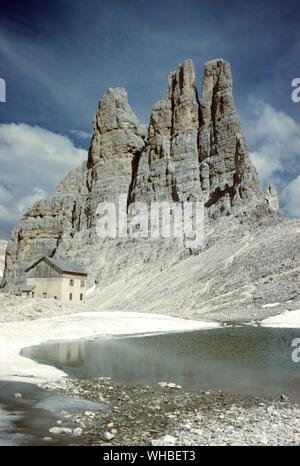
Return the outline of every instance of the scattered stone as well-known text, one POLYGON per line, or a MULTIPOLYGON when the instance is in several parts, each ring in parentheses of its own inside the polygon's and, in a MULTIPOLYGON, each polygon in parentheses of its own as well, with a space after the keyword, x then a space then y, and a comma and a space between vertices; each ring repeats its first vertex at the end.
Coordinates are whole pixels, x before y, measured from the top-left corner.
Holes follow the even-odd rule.
POLYGON ((298 433, 295 433, 294 437, 295 443, 296 445, 300 445, 300 432, 296 432, 298 433))
POLYGON ((58 427, 54 426, 49 429, 49 433, 56 435, 68 434, 72 434, 72 432, 73 432, 71 428, 63 427, 58 427))
POLYGON ((175 445, 177 440, 175 437, 168 434, 160 438, 152 440, 151 443, 154 446, 171 446, 175 445))
POLYGON ((83 432, 83 429, 79 427, 78 427, 74 429, 73 430, 73 435, 77 436, 81 436, 83 432))
POLYGON ((183 388, 179 385, 175 383, 171 382, 170 383, 166 382, 159 382, 158 385, 163 388, 173 388, 180 389, 183 388))
POLYGON ((159 382, 158 385, 163 388, 168 386, 168 383, 166 382, 159 382))
POLYGON ((22 394, 17 392, 17 393, 14 394, 14 396, 16 399, 20 399, 23 398, 22 394))

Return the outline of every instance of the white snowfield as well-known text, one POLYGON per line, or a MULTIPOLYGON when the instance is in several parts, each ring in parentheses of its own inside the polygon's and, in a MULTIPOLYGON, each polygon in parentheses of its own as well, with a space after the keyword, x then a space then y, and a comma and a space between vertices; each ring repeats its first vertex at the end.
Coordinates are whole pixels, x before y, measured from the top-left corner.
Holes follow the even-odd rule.
POLYGON ((262 306, 262 308, 271 308, 276 307, 281 304, 278 302, 274 302, 276 303, 269 303, 262 306))
POLYGON ((88 290, 87 288, 86 295, 87 296, 94 292, 96 288, 96 284, 94 283, 88 290))
POLYGON ((300 309, 297 309, 293 311, 286 311, 280 314, 273 316, 267 318, 261 321, 261 325, 267 327, 273 327, 296 328, 300 328, 300 309))
POLYGON ((0 379, 13 380, 20 380, 37 383, 56 379, 67 374, 54 367, 40 364, 28 358, 21 356, 20 352, 22 348, 48 341, 63 340, 71 340, 97 336, 108 337, 115 335, 142 334, 156 332, 169 332, 220 327, 220 323, 198 321, 182 319, 160 314, 153 314, 130 312, 85 312, 28 321, 17 321, 0 323, 0 379))

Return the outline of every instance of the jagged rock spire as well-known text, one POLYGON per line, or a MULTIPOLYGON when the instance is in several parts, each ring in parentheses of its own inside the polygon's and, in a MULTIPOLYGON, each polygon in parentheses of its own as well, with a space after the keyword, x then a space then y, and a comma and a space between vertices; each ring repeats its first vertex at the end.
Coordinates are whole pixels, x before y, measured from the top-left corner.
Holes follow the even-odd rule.
POLYGON ((260 195, 257 172, 250 160, 246 147, 245 141, 241 131, 240 122, 236 112, 232 91, 232 77, 230 65, 227 61, 220 59, 209 61, 205 66, 200 105, 200 124, 198 145, 199 149, 200 174, 202 189, 206 193, 207 203, 212 215, 218 215, 224 213, 230 213, 231 209, 260 195))
POLYGON ((151 115, 146 146, 142 154, 134 177, 131 201, 140 200, 146 201, 157 200, 166 200, 183 201, 200 198, 199 170, 197 141, 199 125, 197 93, 195 82, 195 73, 194 66, 191 60, 187 60, 174 72, 169 75, 169 88, 163 99, 154 105, 151 115))
POLYGON ((139 124, 138 119, 128 104, 128 97, 125 88, 109 88, 104 96, 100 100, 99 107, 94 120, 94 129, 89 156, 88 164, 90 166, 97 162, 100 158, 104 159, 121 157, 125 156, 130 157, 136 148, 140 148, 142 143, 141 138, 143 131, 139 124))
POLYGON ((138 119, 129 105, 127 93, 124 88, 117 87, 108 89, 105 95, 100 99, 99 108, 94 119, 94 130, 88 156, 86 175, 86 181, 81 191, 82 200, 75 205, 75 225, 77 230, 89 228, 95 225, 97 206, 99 202, 108 201, 112 202, 117 201, 119 194, 128 194, 132 176, 132 164, 144 146, 145 130, 139 123, 138 119))
MULTIPOLYGON (((94 120, 94 130, 88 157, 87 168, 87 186, 90 193, 95 188, 101 188, 98 175, 101 174, 101 182, 105 184, 109 182, 113 183, 113 178, 117 179, 119 175, 131 177, 131 161, 136 152, 140 151, 144 144, 144 130, 140 126, 137 118, 129 106, 127 93, 124 88, 109 88, 106 93, 100 100, 99 107, 94 120), (107 179, 100 172, 100 167, 108 160, 107 168, 111 164, 115 166, 111 173, 104 169, 107 179)), ((131 180, 128 179, 123 189, 126 191, 131 180)))
POLYGON ((191 60, 187 60, 173 73, 169 74, 169 88, 163 99, 154 106, 150 120, 148 141, 142 155, 134 176, 131 199, 148 201, 160 199, 172 199, 178 201, 195 200, 204 200, 211 216, 230 214, 233 208, 260 195, 257 173, 249 158, 234 104, 232 92, 232 79, 230 65, 225 60, 217 59, 205 64, 204 76, 201 96, 199 100, 195 83, 195 70, 191 60))

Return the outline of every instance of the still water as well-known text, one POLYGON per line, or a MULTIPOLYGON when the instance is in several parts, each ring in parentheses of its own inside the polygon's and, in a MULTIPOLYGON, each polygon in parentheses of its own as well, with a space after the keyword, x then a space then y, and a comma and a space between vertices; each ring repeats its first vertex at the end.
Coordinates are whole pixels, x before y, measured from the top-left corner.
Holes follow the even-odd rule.
POLYGON ((107 375, 117 382, 132 384, 144 383, 153 384, 162 381, 174 382, 190 390, 221 390, 229 393, 248 394, 277 397, 284 394, 295 400, 300 401, 300 363, 293 362, 291 356, 294 349, 291 345, 294 338, 300 338, 300 331, 296 329, 283 329, 243 326, 239 327, 224 328, 187 332, 145 335, 104 339, 91 339, 75 341, 58 341, 24 349, 21 354, 43 363, 55 366, 74 376, 89 378, 107 375))
MULTIPOLYGON (((71 414, 87 410, 92 411, 96 411, 105 409, 104 405, 87 400, 67 397, 54 393, 43 390, 35 385, 29 383, 0 381, 0 446, 27 445, 33 446, 40 445, 49 445, 49 442, 43 438, 49 436, 49 428, 56 426, 57 419, 63 419, 65 427, 73 428, 78 426, 65 419, 63 413, 67 413, 71 414), (21 393, 23 398, 17 400, 14 395, 16 392, 21 393)), ((54 436, 50 445, 75 445, 82 442, 82 439, 70 435, 67 439, 63 436, 54 436)))

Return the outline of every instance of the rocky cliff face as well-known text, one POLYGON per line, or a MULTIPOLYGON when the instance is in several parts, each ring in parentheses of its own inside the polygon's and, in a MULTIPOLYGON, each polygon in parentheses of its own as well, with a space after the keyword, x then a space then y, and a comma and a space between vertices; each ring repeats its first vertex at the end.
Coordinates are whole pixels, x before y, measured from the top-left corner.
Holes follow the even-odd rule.
POLYGON ((95 230, 97 204, 102 201, 116 201, 119 194, 126 194, 128 205, 136 201, 145 202, 167 200, 178 202, 201 200, 205 202, 209 233, 215 231, 214 222, 227 216, 239 223, 241 219, 255 211, 254 218, 272 216, 277 208, 274 191, 270 190, 264 196, 260 191, 256 170, 250 161, 233 101, 230 65, 225 60, 214 60, 205 65, 202 91, 199 97, 195 83, 195 70, 191 60, 186 60, 168 79, 168 90, 162 100, 153 107, 147 132, 141 125, 129 106, 126 92, 123 88, 109 89, 101 100, 94 122, 94 131, 87 162, 65 178, 52 198, 38 202, 26 212, 19 226, 13 231, 7 248, 5 274, 6 289, 12 289, 24 280, 24 268, 41 255, 68 257, 84 264, 90 272, 90 280, 99 279, 103 286, 128 275, 129 260, 132 274, 142 273, 151 263, 156 270, 186 258, 187 253, 178 242, 171 240, 163 242, 98 240, 95 230))
POLYGON ((119 193, 128 193, 132 175, 132 165, 139 154, 144 145, 145 132, 139 124, 138 120, 129 106, 127 94, 124 88, 108 89, 107 93, 100 100, 99 109, 95 117, 93 135, 89 151, 84 183, 80 189, 80 198, 76 204, 75 219, 75 226, 78 231, 95 226, 95 214, 98 203, 104 201, 116 202, 119 193))
POLYGON ((176 72, 169 75, 169 88, 163 99, 156 104, 152 111, 146 144, 133 174, 133 183, 129 201, 141 201, 145 202, 167 200, 178 202, 192 200, 199 200, 203 197, 200 181, 198 146, 199 120, 199 106, 195 81, 195 70, 191 60, 187 60, 180 66, 176 72))
POLYGON ((131 199, 147 201, 170 199, 174 201, 204 200, 211 216, 230 215, 235 208, 248 207, 249 201, 257 202, 261 195, 256 171, 249 158, 232 97, 232 77, 229 63, 223 60, 214 60, 205 65, 201 97, 199 99, 195 83, 195 70, 191 60, 187 60, 173 73, 169 75, 169 88, 164 98, 154 106, 151 116, 147 142, 134 175, 131 199))
POLYGON ((256 202, 260 195, 257 173, 249 158, 244 138, 241 132, 240 123, 235 108, 232 91, 232 79, 230 65, 225 60, 215 60, 206 64, 204 74, 202 93, 200 101, 200 110, 199 153, 201 182, 204 190, 207 194, 207 206, 213 215, 230 214, 231 210, 237 207, 242 208, 252 201, 256 202))
POLYGON ((15 287, 23 283, 24 279, 24 269, 39 257, 43 255, 52 256, 54 255, 60 242, 65 237, 72 239, 72 233, 74 221, 74 212, 79 191, 84 179, 86 165, 85 163, 71 173, 59 184, 57 192, 52 198, 47 199, 36 202, 24 215, 19 225, 12 231, 10 240, 7 246, 5 264, 4 283, 7 289, 15 290, 15 287))

